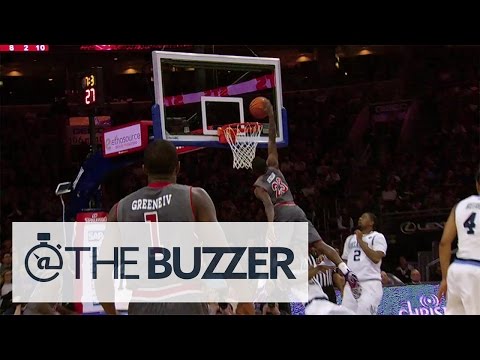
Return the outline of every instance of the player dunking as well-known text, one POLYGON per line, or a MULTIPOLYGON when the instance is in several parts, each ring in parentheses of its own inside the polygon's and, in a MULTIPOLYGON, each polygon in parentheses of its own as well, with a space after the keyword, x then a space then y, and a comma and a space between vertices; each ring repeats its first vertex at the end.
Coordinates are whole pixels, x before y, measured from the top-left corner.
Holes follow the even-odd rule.
MULTIPOLYGON (((117 204, 113 206, 108 216, 108 221, 115 222, 143 222, 147 221, 164 222, 217 222, 215 207, 208 193, 202 188, 177 184, 176 182, 180 167, 175 146, 170 142, 163 140, 158 140, 149 144, 144 154, 144 170, 148 177, 148 186, 144 187, 120 200, 117 204), (162 206, 152 210, 151 204, 161 198, 162 206)), ((208 314, 208 307, 206 303, 136 303, 133 302, 129 304, 128 314, 208 314)), ((116 314, 115 303, 101 303, 107 314, 116 314)))
POLYGON ((440 244, 439 253, 442 275, 442 281, 439 289, 438 298, 447 295, 446 315, 480 315, 480 226, 476 227, 480 222, 480 167, 476 174, 476 187, 478 195, 473 195, 464 199, 454 206, 445 225, 440 244), (455 261, 450 265, 452 242, 458 236, 458 249, 455 261))
POLYGON ((359 297, 361 293, 361 288, 356 276, 347 266, 342 260, 337 252, 323 241, 319 234, 312 224, 307 218, 303 210, 295 203, 291 192, 283 174, 279 169, 278 153, 276 143, 276 123, 272 105, 269 100, 265 100, 264 105, 264 110, 269 118, 269 126, 268 157, 266 161, 259 157, 255 157, 252 163, 252 168, 257 179, 254 184, 255 189, 254 192, 256 197, 261 200, 264 206, 268 222, 308 222, 308 241, 309 247, 314 247, 319 253, 323 254, 337 265, 344 275, 353 290, 356 297, 359 297))
POLYGON ((374 230, 376 223, 376 216, 371 213, 365 213, 359 218, 358 227, 354 234, 348 237, 345 242, 342 258, 347 261, 348 266, 356 273, 362 285, 362 295, 360 299, 356 300, 352 294, 351 287, 347 284, 344 289, 342 304, 356 313, 360 315, 372 315, 376 314, 383 295, 383 291, 381 279, 381 265, 383 257, 385 257, 387 249, 387 243, 384 235, 374 230))

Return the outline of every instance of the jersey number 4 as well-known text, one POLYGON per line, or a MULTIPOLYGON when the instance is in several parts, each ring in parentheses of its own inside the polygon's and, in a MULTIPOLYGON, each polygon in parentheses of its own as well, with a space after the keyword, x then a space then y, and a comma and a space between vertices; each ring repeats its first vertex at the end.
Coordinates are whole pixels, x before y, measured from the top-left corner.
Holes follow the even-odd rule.
POLYGON ((465 222, 463 223, 464 228, 468 229, 467 234, 471 234, 470 235, 475 233, 474 229, 476 226, 475 222, 476 214, 475 212, 472 212, 465 222))
POLYGON ((148 213, 144 213, 144 218, 145 222, 149 222, 150 223, 150 227, 151 241, 152 247, 160 247, 160 243, 158 227, 158 214, 155 212, 146 212, 148 213))

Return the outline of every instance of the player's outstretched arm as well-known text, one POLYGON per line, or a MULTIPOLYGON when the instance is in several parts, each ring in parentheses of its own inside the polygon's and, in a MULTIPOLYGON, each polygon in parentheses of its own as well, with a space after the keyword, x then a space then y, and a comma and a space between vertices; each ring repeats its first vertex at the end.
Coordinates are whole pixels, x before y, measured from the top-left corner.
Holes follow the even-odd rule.
POLYGON ((267 166, 277 168, 279 167, 278 154, 276 143, 276 127, 275 116, 272 105, 268 99, 265 103, 264 111, 268 114, 269 120, 269 132, 268 151, 267 166))
POLYGON ((321 239, 314 243, 314 247, 318 250, 317 251, 323 254, 330 260, 335 263, 335 264, 342 272, 345 276, 350 271, 347 266, 338 253, 334 248, 327 244, 322 240, 321 239))
POLYGON ((442 280, 441 284, 439 288, 438 297, 440 299, 446 293, 447 289, 447 281, 446 283, 448 269, 450 264, 452 243, 457 235, 457 232, 455 220, 455 213, 456 205, 451 211, 448 219, 445 225, 439 247, 439 256, 441 268, 442 276, 442 280))
POLYGON ((334 248, 330 246, 321 239, 312 244, 317 250, 319 252, 323 254, 335 264, 345 277, 351 288, 354 298, 358 299, 361 295, 361 288, 357 277, 348 267, 334 248))
POLYGON ((343 261, 340 256, 334 248, 327 244, 322 240, 320 239, 313 244, 316 250, 322 254, 323 254, 330 260, 335 263, 335 265, 339 266, 339 264, 343 263, 343 261))
POLYGON ((196 221, 201 222, 217 222, 216 210, 212 200, 208 193, 202 188, 198 187, 194 187, 192 190, 192 199, 196 221))
POLYGON ((310 280, 320 272, 325 273, 329 270, 332 269, 336 268, 332 266, 318 265, 316 266, 309 266, 308 269, 308 280, 310 280))
POLYGON ((274 207, 270 198, 270 197, 267 192, 263 188, 256 186, 254 192, 255 196, 260 200, 261 200, 264 206, 267 219, 268 222, 273 222, 274 220, 274 207))

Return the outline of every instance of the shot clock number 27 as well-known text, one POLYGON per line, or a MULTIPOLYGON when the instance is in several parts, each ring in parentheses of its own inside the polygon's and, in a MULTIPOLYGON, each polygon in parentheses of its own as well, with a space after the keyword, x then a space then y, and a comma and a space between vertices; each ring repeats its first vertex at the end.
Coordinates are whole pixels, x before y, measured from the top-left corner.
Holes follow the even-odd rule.
POLYGON ((89 107, 103 104, 103 84, 102 73, 101 68, 93 68, 92 71, 86 72, 82 74, 81 78, 81 82, 83 102, 84 105, 89 107))
POLYGON ((94 74, 90 74, 82 78, 82 86, 85 90, 84 95, 84 101, 85 105, 90 105, 95 103, 96 99, 95 93, 96 91, 95 86, 96 82, 96 78, 94 74))

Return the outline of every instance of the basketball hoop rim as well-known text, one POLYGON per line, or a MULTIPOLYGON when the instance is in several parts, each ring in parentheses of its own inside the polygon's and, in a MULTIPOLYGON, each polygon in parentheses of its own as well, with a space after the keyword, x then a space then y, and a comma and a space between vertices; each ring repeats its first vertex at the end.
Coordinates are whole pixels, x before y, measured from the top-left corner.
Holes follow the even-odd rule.
POLYGON ((217 133, 219 138, 219 142, 223 144, 227 144, 228 142, 225 135, 225 131, 234 131, 234 136, 235 140, 239 129, 243 126, 245 129, 244 133, 248 133, 249 134, 257 132, 261 132, 263 128, 263 124, 258 122, 244 122, 242 123, 234 123, 226 124, 222 126, 217 129, 217 133))

